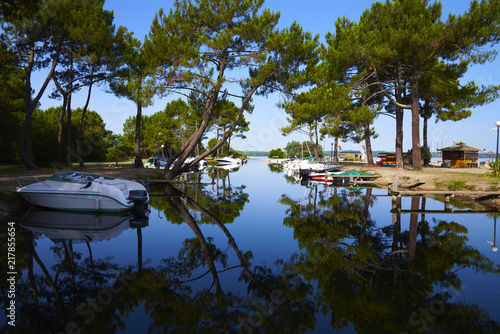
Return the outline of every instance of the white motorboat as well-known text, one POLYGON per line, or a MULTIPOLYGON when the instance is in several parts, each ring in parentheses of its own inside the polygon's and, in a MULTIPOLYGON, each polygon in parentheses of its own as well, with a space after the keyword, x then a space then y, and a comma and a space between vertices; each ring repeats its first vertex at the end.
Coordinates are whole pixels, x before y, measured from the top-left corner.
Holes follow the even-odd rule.
MULTIPOLYGON (((201 170, 208 166, 208 164, 206 160, 202 159, 192 166, 191 169, 200 170, 201 170)), ((196 157, 190 157, 185 160, 184 165, 186 165, 190 163, 196 159, 196 157)))
POLYGON ((240 158, 234 158, 231 156, 227 156, 229 157, 214 159, 217 161, 218 165, 241 165, 243 164, 243 160, 240 158))
POLYGON ((317 162, 312 162, 308 160, 292 160, 283 164, 283 169, 285 173, 289 173, 293 174, 298 173, 303 170, 314 171, 323 171, 325 168, 325 164, 317 162))
POLYGON ((90 211, 117 212, 132 209, 143 209, 145 204, 149 202, 149 196, 147 191, 143 185, 137 182, 124 179, 105 176, 93 176, 80 172, 58 172, 45 181, 40 181, 35 177, 37 182, 26 186, 22 186, 18 179, 19 186, 16 191, 32 204, 53 209, 79 211, 90 211))

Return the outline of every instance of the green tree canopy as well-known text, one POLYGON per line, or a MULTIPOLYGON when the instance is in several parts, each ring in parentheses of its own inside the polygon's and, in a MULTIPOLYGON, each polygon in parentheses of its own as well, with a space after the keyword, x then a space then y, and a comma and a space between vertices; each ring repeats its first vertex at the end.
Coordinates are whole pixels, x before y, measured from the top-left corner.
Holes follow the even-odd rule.
MULTIPOLYGON (((57 163, 56 159, 57 155, 57 143, 59 118, 61 107, 53 107, 46 110, 41 110, 37 109, 33 114, 33 133, 38 139, 34 142, 35 156, 42 166, 55 166, 57 163)), ((82 158, 86 161, 102 161, 106 159, 107 146, 104 140, 110 131, 105 129, 105 125, 102 119, 98 113, 94 111, 88 111, 82 130, 82 158)), ((76 108, 73 112, 76 117, 72 119, 72 127, 71 131, 76 131, 79 121, 78 117, 81 116, 82 108, 76 108)), ((67 158, 76 161, 76 151, 68 151, 67 158)))
POLYGON ((229 138, 236 127, 244 111, 248 110, 252 97, 256 93, 266 94, 278 89, 288 91, 298 88, 299 82, 297 78, 304 74, 304 64, 317 62, 314 52, 317 46, 317 38, 303 31, 296 22, 286 29, 276 29, 279 14, 261 8, 265 0, 201 0, 196 2, 188 1, 174 1, 175 8, 167 14, 161 9, 155 17, 144 46, 158 68, 156 79, 164 94, 174 91, 186 95, 185 91, 194 91, 203 97, 203 113, 198 127, 174 157, 177 161, 172 169, 165 169, 166 178, 172 178, 180 172, 182 164, 195 148, 207 129, 216 107, 216 103, 224 94, 233 99, 242 99, 238 111, 227 130, 216 145, 198 157, 200 159, 216 150, 229 138), (234 83, 240 83, 242 89, 239 93, 234 83), (242 76, 229 80, 234 74, 242 76))

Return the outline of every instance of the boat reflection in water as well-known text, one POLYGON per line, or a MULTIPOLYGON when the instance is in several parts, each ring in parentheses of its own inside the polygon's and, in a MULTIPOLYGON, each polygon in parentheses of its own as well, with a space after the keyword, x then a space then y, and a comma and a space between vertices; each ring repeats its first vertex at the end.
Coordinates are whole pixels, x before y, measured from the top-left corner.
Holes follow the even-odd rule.
MULTIPOLYGON (((498 213, 455 213, 439 210, 443 204, 430 198, 406 198, 394 209, 386 190, 368 188, 357 191, 311 183, 307 187, 284 179, 283 175, 269 172, 266 164, 251 162, 234 173, 221 169, 210 169, 208 174, 188 174, 184 182, 178 184, 162 183, 151 188, 151 221, 147 228, 130 231, 132 217, 122 216, 113 223, 105 216, 88 215, 88 227, 77 226, 77 218, 67 217, 58 223, 56 218, 29 213, 20 224, 27 227, 17 232, 17 258, 24 267, 16 280, 16 308, 20 316, 14 332, 65 333, 317 333, 500 333, 500 311, 498 307, 500 261, 486 240, 496 246, 495 225, 498 213), (45 220, 44 227, 58 232, 69 227, 80 232, 69 237, 86 239, 86 245, 74 245, 69 241, 53 245, 43 241, 33 231, 45 220), (112 240, 89 245, 88 239, 103 240, 119 234, 112 240), (100 229, 101 235, 88 234, 91 229, 100 229)), ((58 234, 52 234, 51 238, 63 238, 58 234)))
POLYGON ((125 229, 130 228, 144 227, 148 225, 148 212, 131 213, 131 212, 119 214, 89 213, 53 210, 35 207, 31 207, 20 222, 20 225, 36 233, 43 234, 57 244, 63 240, 71 240, 74 242, 88 242, 108 240, 115 238, 122 234, 125 229))

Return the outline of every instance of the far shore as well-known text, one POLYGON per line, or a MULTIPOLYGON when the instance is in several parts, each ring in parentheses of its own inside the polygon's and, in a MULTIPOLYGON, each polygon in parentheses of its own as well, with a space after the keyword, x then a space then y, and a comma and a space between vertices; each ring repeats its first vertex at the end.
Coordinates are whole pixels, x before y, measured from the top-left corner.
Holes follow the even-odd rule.
MULTIPOLYGON (((456 190, 463 191, 454 198, 467 206, 485 206, 500 209, 500 201, 499 197, 486 198, 473 194, 473 191, 500 191, 500 177, 492 176, 488 166, 480 168, 450 168, 424 167, 422 171, 418 171, 388 167, 368 167, 362 163, 351 163, 345 162, 341 164, 345 170, 353 169, 378 175, 377 181, 396 181, 400 190, 409 189, 417 191, 456 190)), ((14 211, 18 210, 18 206, 23 204, 24 200, 20 201, 15 191, 18 186, 16 178, 26 179, 34 176, 41 179, 50 177, 57 169, 50 168, 35 170, 27 170, 21 167, 11 166, 0 166, 0 218, 14 211)), ((163 176, 163 170, 149 169, 145 168, 139 169, 134 168, 131 161, 122 161, 116 167, 114 162, 88 164, 88 167, 82 168, 76 165, 72 168, 67 168, 63 170, 80 170, 95 174, 101 174, 137 180, 153 179, 161 180, 163 176)), ((263 157, 259 159, 264 163, 269 162, 268 158, 263 157)), ((257 179, 251 182, 258 182, 257 179)))

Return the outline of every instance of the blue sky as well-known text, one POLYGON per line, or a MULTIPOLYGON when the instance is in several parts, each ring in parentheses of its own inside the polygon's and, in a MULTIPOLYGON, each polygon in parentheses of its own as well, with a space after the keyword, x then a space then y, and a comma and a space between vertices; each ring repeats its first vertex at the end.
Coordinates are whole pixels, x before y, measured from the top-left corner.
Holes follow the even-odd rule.
MULTIPOLYGON (((356 23, 363 11, 369 8, 374 1, 366 0, 307 0, 267 0, 264 6, 281 13, 280 26, 285 27, 296 21, 306 30, 314 34, 320 34, 322 40, 328 31, 334 32, 334 23, 338 17, 345 16, 356 23)), ((429 122, 429 142, 432 150, 452 145, 454 140, 462 141, 476 148, 496 151, 496 132, 490 131, 500 119, 500 100, 490 104, 474 109, 471 118, 458 122, 429 122)), ((258 97, 254 99, 255 108, 253 114, 245 116, 250 122, 250 129, 245 140, 235 139, 230 144, 238 150, 268 150, 286 146, 287 142, 294 140, 299 141, 308 139, 298 134, 292 134, 285 137, 280 134, 279 129, 287 124, 285 113, 275 105, 280 101, 280 95, 276 93, 266 98, 258 97)), ((124 26, 134 33, 135 37, 142 40, 147 33, 156 12, 162 7, 166 12, 172 7, 173 0, 106 0, 105 9, 114 10, 115 24, 124 26)), ((121 134, 124 121, 136 113, 135 104, 125 99, 121 99, 102 91, 95 90, 89 108, 98 112, 104 120, 108 129, 121 134)), ((377 139, 372 139, 373 150, 394 150, 395 132, 395 120, 386 116, 380 116, 374 123, 375 130, 379 135, 377 139)), ((468 81, 473 80, 478 84, 500 84, 500 57, 493 62, 472 67, 465 79, 468 81)), ((442 0, 444 21, 449 13, 461 14, 468 9, 470 1, 464 0, 442 0)), ((411 133, 410 112, 406 110, 404 126, 404 151, 411 148, 411 133)), ((152 114, 163 109, 168 99, 155 100, 155 105, 144 110, 144 114, 152 114)), ((85 90, 73 98, 73 108, 84 106, 85 90)), ((59 101, 51 100, 45 97, 42 101, 42 108, 45 109, 51 106, 60 105, 59 101)), ((351 142, 341 143, 344 150, 350 149, 358 150, 361 145, 351 142)), ((322 143, 329 150, 332 142, 330 138, 322 143)))

